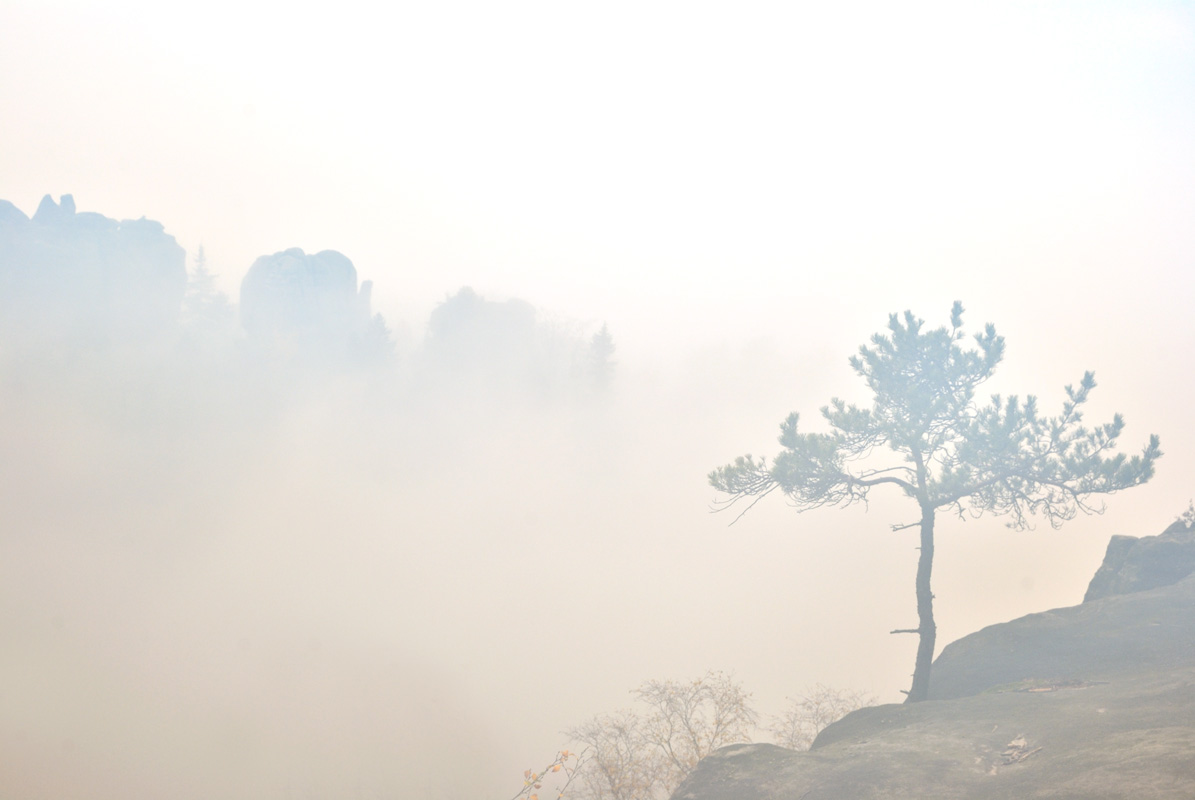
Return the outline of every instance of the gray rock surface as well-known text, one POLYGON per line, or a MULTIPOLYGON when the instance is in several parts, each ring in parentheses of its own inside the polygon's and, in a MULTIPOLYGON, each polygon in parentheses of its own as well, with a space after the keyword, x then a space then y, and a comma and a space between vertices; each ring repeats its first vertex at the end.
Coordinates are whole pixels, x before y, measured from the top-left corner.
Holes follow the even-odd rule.
POLYGON ((947 645, 934 663, 930 693, 931 699, 948 699, 973 695, 1001 685, 1030 680, 1062 681, 1087 679, 1130 671, 1195 665, 1195 575, 1171 586, 1127 595, 1116 595, 1081 605, 1032 614, 1010 622, 990 626, 947 645))
POLYGON ((1179 519, 1159 535, 1145 537, 1113 536, 1109 544, 1102 564, 1090 583, 1084 598, 1084 603, 1114 595, 1147 590, 1173 584, 1195 572, 1195 530, 1179 519))
POLYGON ((1026 685, 955 700, 874 707, 857 711, 824 731, 812 751, 803 753, 763 744, 728 746, 707 757, 673 795, 674 800, 827 800, 897 798, 980 800, 1142 798, 1176 800, 1195 796, 1195 666, 1171 670, 1125 673, 1103 681, 1065 687, 1026 685))
POLYGON ((1195 798, 1195 574, 1166 586, 1116 595, 991 626, 947 646, 934 664, 930 701, 909 705, 890 705, 861 709, 823 730, 808 754, 768 745, 743 745, 723 749, 706 758, 673 796, 676 800, 813 800, 833 798, 1075 798, 1195 798))

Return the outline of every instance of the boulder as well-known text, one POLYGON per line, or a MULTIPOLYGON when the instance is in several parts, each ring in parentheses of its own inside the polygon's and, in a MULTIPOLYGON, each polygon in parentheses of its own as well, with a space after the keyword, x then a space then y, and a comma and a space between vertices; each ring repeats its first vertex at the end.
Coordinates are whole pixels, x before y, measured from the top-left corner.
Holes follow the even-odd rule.
POLYGON ((1173 584, 1195 572, 1195 530, 1180 518, 1159 535, 1145 537, 1113 536, 1108 546, 1103 562, 1091 581, 1084 598, 1085 603, 1113 595, 1143 591, 1173 584))
POLYGON ((1034 679, 1058 682, 1082 680, 1148 668, 1167 668, 1195 663, 1195 574, 1174 585, 1153 590, 1113 596, 1075 606, 1033 614, 1006 623, 990 626, 946 646, 933 664, 930 699, 948 699, 969 696, 1003 685, 1034 679))

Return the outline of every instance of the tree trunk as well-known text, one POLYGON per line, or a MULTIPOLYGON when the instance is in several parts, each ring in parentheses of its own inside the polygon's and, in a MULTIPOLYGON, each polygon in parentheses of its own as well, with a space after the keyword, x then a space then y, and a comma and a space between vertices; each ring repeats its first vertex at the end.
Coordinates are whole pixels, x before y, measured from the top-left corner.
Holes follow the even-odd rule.
POLYGON ((919 623, 918 628, 919 640, 912 685, 907 695, 906 703, 919 702, 928 699, 930 674, 936 640, 936 627, 933 616, 933 595, 931 591, 931 576, 934 546, 933 536, 935 509, 922 505, 922 517, 920 527, 920 553, 916 578, 916 592, 919 623))

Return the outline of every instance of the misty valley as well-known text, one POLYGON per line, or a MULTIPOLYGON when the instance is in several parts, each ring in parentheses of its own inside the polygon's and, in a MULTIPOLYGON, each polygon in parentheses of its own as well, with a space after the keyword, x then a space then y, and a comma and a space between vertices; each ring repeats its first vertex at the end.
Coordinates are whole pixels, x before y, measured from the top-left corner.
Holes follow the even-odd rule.
MULTIPOLYGON (((189 255, 159 221, 114 219, 47 195, 31 215, 0 200, 0 443, 4 447, 0 795, 16 798, 372 798, 658 800, 869 798, 1187 797, 1195 786, 1195 511, 1172 508, 1165 530, 1093 528, 1106 497, 1144 484, 1166 465, 1159 436, 1123 435, 1124 419, 1100 406, 1085 420, 1093 376, 1066 387, 1053 417, 1030 396, 980 390, 1005 355, 994 326, 964 328, 960 302, 940 327, 941 307, 894 315, 849 361, 856 392, 817 410, 830 361, 732 349, 670 364, 622 362, 618 330, 600 321, 575 321, 524 300, 451 285, 423 321, 387 319, 373 309, 374 283, 342 252, 283 249, 243 265, 210 265, 202 247, 189 255), (1006 602, 1017 585, 982 565, 1006 557, 1005 576, 1038 559, 1044 576, 1082 539, 1103 562, 1073 567, 1088 596, 1052 610, 1006 602), (792 394, 805 407, 782 422, 777 456, 728 459, 748 446, 761 447, 792 394), (218 288, 221 269, 245 270, 235 299, 218 288), (788 369, 819 392, 771 380, 788 369), (968 604, 996 597, 982 618, 968 604), (940 565, 929 590, 937 535, 940 565)), ((826 343, 836 359, 851 342, 826 343)))

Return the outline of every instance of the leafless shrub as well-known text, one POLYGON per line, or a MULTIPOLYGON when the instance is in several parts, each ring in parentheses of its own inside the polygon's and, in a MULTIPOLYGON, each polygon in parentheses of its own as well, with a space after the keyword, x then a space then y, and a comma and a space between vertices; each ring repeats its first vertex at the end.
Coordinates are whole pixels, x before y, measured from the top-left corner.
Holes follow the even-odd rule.
POLYGON ((788 708, 780 715, 773 718, 767 730, 773 734, 774 740, 778 745, 796 750, 808 750, 821 730, 854 710, 876 704, 877 698, 860 691, 842 690, 818 684, 806 692, 805 696, 789 700, 788 708))
MULTIPOLYGON (((583 756, 569 774, 568 797, 578 800, 662 800, 670 795, 705 756, 724 746, 751 741, 759 726, 759 717, 751 705, 751 697, 733 677, 713 670, 692 681, 647 681, 631 692, 642 708, 596 717, 566 733, 581 747, 583 756)), ((859 691, 838 690, 818 684, 796 700, 766 728, 779 745, 805 751, 823 728, 855 709, 876 703, 876 698, 859 691)))
POLYGON ((664 757, 650 742, 646 734, 644 719, 630 710, 615 714, 599 716, 567 732, 571 739, 581 744, 586 750, 586 758, 578 769, 578 779, 573 796, 580 800, 652 800, 665 796, 668 789, 663 783, 666 772, 664 757))
POLYGON ((647 708, 641 713, 627 711, 594 719, 568 732, 572 740, 586 747, 588 758, 579 770, 579 788, 574 795, 580 800, 654 800, 668 796, 705 755, 722 746, 749 741, 759 718, 750 705, 750 695, 729 675, 712 671, 700 678, 689 681, 647 681, 631 693, 647 708))
POLYGON ((648 743, 666 758, 668 772, 667 781, 670 789, 675 788, 692 770, 700 759, 722 746, 749 741, 758 721, 758 715, 750 706, 750 695, 732 677, 720 672, 711 671, 701 678, 686 682, 676 681, 647 681, 633 693, 651 709, 645 720, 645 733, 648 743))

